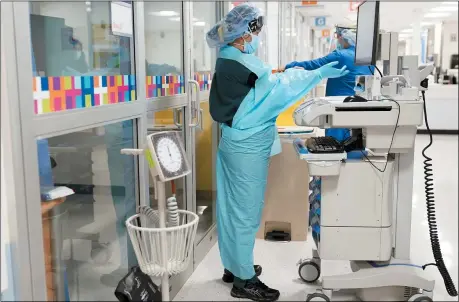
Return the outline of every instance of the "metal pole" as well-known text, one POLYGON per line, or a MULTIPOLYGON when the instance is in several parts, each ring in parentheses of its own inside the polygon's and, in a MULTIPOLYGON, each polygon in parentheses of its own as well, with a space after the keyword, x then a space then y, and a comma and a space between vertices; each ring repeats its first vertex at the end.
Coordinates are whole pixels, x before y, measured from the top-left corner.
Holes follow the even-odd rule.
POLYGON ((397 198, 395 201, 396 210, 395 225, 395 243, 394 258, 398 259, 409 260, 410 258, 411 227, 412 213, 413 187, 413 177, 414 155, 414 145, 410 152, 398 155, 398 171, 397 198))
MULTIPOLYGON (((169 301, 170 297, 169 296, 169 275, 167 269, 168 257, 167 252, 168 254, 167 247, 167 234, 163 231, 160 235, 160 242, 162 262, 164 271, 162 275, 161 285, 162 301, 169 301)), ((158 202, 159 222, 159 226, 161 229, 166 228, 165 208, 166 204, 166 200, 165 183, 157 179, 158 202)))

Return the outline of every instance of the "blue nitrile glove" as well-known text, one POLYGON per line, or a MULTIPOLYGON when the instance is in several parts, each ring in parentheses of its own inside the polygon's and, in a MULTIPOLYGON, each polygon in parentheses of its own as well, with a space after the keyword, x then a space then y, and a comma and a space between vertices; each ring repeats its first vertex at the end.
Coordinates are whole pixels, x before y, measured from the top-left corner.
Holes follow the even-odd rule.
POLYGON ((345 64, 341 69, 334 68, 332 67, 336 65, 340 62, 336 61, 327 64, 315 70, 319 73, 319 74, 322 79, 329 78, 336 78, 341 77, 349 73, 345 64))

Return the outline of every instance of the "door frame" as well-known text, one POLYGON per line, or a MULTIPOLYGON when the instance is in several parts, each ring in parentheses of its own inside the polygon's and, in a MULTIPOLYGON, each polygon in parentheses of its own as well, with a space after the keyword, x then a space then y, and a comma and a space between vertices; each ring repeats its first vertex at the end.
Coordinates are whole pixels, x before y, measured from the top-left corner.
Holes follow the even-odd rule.
MULTIPOLYGON (((215 212, 215 208, 214 206, 212 215, 213 223, 207 231, 207 232, 199 241, 195 240, 194 265, 195 269, 201 262, 210 250, 216 243, 218 239, 215 212)), ((196 196, 197 190, 196 159, 197 133, 198 129, 194 128, 191 133, 192 149, 194 151, 192 155, 192 180, 192 202, 191 207, 193 212, 197 213, 197 200, 196 196)), ((212 172, 212 190, 216 191, 216 175, 215 170, 216 152, 220 135, 219 127, 218 123, 214 122, 212 124, 212 153, 213 157, 212 172)), ((223 18, 225 14, 229 11, 229 2, 215 1, 215 12, 216 20, 218 21, 223 18)), ((199 99, 194 105, 200 109, 200 104, 209 102, 209 91, 200 91, 199 95, 199 99)), ((194 48, 190 47, 190 52, 189 77, 193 79, 195 71, 193 64, 194 48)), ((191 46, 193 45, 193 28, 190 21, 189 44, 191 46)), ((193 20, 193 3, 191 0, 190 3, 189 20, 193 20)))
MULTIPOLYGON (((146 124, 151 121, 154 125, 154 118, 148 116, 157 112, 170 109, 175 110, 182 109, 182 126, 181 130, 183 135, 186 153, 189 159, 193 160, 193 154, 194 148, 191 137, 192 129, 190 125, 193 121, 191 108, 193 95, 191 92, 192 87, 189 82, 190 78, 190 73, 189 69, 191 56, 189 35, 190 31, 190 21, 189 17, 190 5, 188 1, 181 1, 181 9, 182 15, 181 22, 181 30, 183 34, 181 41, 182 57, 182 72, 184 79, 185 93, 177 95, 151 98, 145 97, 146 131, 150 127, 146 124)), ((192 264, 185 271, 178 275, 170 276, 170 299, 174 298, 195 270, 192 264)), ((185 210, 193 211, 192 202, 192 188, 193 182, 192 175, 190 174, 185 177, 185 189, 184 193, 185 203, 185 210)), ((145 45, 144 1, 135 2, 138 9, 139 26, 135 29, 142 38, 140 45, 145 45)), ((147 201, 150 201, 149 186, 149 176, 147 176, 145 184, 146 188, 147 201)), ((144 62, 146 57, 145 51, 145 47, 140 47, 143 51, 142 56, 138 61, 144 62)), ((148 174, 149 169, 146 163, 143 167, 148 174)), ((144 81, 146 81, 146 69, 144 73, 144 81)))
MULTIPOLYGON (((132 5, 136 78, 136 100, 132 102, 37 115, 33 111, 31 100, 33 100, 30 19, 29 2, 2 2, 2 32, 2 45, 10 45, 3 49, 8 72, 7 83, 8 100, 7 113, 10 118, 12 142, 12 162, 14 169, 11 175, 15 185, 13 190, 16 197, 14 206, 9 207, 11 241, 16 243, 12 246, 14 269, 14 284, 21 288, 15 292, 16 300, 28 300, 47 301, 41 212, 40 207, 40 193, 36 139, 66 134, 107 124, 133 119, 137 121, 137 146, 143 146, 148 126, 147 117, 148 113, 170 108, 184 107, 184 131, 187 154, 195 167, 195 142, 194 129, 188 126, 192 121, 192 101, 191 85, 187 82, 193 78, 193 72, 191 68, 192 42, 192 28, 191 24, 192 6, 191 1, 182 1, 183 18, 182 27, 184 34, 182 38, 183 60, 183 71, 185 82, 185 94, 175 96, 150 99, 146 98, 145 37, 145 29, 144 2, 133 1, 132 5)), ((191 266, 183 273, 171 279, 172 292, 171 297, 175 296, 191 275, 195 268, 216 241, 216 226, 206 235, 211 240, 206 244, 195 245, 194 255, 195 265, 191 266)), ((149 173, 147 164, 143 157, 137 159, 137 180, 136 193, 138 205, 149 205, 149 173)), ((196 192, 193 174, 186 177, 186 209, 196 212, 196 192)), ((220 1, 217 5, 217 19, 223 16, 229 9, 220 1)))
MULTIPOLYGON (((32 81, 33 77, 32 66, 30 19, 29 2, 2 2, 2 46, 5 42, 8 47, 3 48, 8 74, 6 86, 8 100, 2 100, 2 104, 8 101, 7 112, 11 134, 12 152, 11 156, 12 164, 11 178, 15 185, 12 189, 15 195, 14 206, 8 206, 8 214, 11 218, 9 229, 12 243, 12 262, 14 266, 13 282, 16 290, 14 293, 16 300, 47 301, 42 224, 37 149, 37 139, 61 135, 127 120, 135 120, 136 145, 143 145, 143 141, 146 136, 146 112, 147 104, 145 94, 145 67, 143 62, 145 58, 144 43, 143 2, 132 2, 135 55, 136 79, 136 100, 131 102, 38 115, 34 113, 32 104, 33 96, 32 81)), ((145 159, 139 157, 136 161, 136 191, 137 205, 146 205, 148 200, 147 183, 149 175, 145 159)))

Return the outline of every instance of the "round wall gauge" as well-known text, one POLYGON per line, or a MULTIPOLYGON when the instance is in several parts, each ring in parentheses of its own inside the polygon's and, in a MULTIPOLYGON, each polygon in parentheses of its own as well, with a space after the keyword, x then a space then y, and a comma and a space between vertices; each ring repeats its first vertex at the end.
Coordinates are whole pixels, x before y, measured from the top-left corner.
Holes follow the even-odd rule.
POLYGON ((166 181, 185 176, 191 171, 188 163, 182 142, 182 140, 177 132, 173 131, 168 131, 164 132, 160 132, 151 134, 147 136, 147 141, 154 165, 149 167, 151 169, 155 169, 156 174, 160 177, 161 181, 166 181))
POLYGON ((157 156, 159 161, 165 169, 169 172, 173 173, 178 171, 181 167, 183 158, 178 146, 174 141, 167 137, 163 137, 158 140, 157 147, 157 156))

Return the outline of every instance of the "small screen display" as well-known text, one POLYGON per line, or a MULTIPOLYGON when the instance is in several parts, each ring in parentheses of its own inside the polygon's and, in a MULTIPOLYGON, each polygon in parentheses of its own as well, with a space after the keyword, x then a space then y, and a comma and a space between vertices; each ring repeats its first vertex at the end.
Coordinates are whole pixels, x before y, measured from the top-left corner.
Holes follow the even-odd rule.
POLYGON ((377 8, 378 2, 367 1, 360 5, 358 10, 357 29, 356 54, 355 55, 355 65, 371 65, 375 64, 375 59, 374 57, 376 52, 375 50, 376 46, 375 39, 375 35, 379 30, 375 27, 378 27, 377 16, 377 8))

